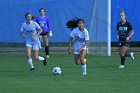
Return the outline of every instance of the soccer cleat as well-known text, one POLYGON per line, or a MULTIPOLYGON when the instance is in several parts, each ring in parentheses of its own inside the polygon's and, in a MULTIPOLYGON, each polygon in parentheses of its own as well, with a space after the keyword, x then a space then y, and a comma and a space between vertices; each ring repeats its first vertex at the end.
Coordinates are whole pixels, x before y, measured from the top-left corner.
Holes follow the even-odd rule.
POLYGON ((132 51, 130 54, 131 59, 134 60, 134 53, 132 51))
POLYGON ((48 55, 46 55, 46 58, 50 58, 50 56, 48 55))
POLYGON ((85 72, 83 72, 83 75, 87 75, 87 73, 85 72))
POLYGON ((119 68, 124 68, 124 65, 120 65, 119 68))
POLYGON ((31 68, 30 71, 33 71, 34 69, 35 68, 31 68))
POLYGON ((46 58, 43 60, 43 64, 45 67, 47 63, 46 58))

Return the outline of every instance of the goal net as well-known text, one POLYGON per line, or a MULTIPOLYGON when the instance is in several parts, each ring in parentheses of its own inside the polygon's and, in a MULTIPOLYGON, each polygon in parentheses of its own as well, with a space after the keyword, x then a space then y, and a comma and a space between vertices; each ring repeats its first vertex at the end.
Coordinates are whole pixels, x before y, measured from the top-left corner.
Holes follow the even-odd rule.
POLYGON ((104 55, 102 56, 106 55, 110 56, 111 54, 111 50, 110 46, 111 48, 110 42, 111 44, 110 37, 110 28, 111 28, 110 24, 111 14, 110 15, 111 9, 111 0, 94 0, 91 16, 90 25, 89 33, 90 37, 90 41, 88 49, 88 53, 90 54, 99 55, 104 55))

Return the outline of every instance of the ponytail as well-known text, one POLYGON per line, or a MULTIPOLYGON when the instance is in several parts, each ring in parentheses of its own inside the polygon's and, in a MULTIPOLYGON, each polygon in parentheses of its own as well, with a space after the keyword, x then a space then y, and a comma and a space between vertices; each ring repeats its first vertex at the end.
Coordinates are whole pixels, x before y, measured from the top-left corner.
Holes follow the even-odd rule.
POLYGON ((35 16, 32 16, 32 20, 36 19, 35 18, 35 16))
POLYGON ((77 24, 77 22, 78 18, 76 16, 75 18, 68 21, 67 22, 66 24, 67 28, 72 30, 77 27, 78 22, 77 24))
POLYGON ((78 27, 78 22, 81 21, 84 23, 84 20, 76 17, 75 18, 68 21, 67 21, 66 25, 68 29, 72 30, 77 27, 78 27))

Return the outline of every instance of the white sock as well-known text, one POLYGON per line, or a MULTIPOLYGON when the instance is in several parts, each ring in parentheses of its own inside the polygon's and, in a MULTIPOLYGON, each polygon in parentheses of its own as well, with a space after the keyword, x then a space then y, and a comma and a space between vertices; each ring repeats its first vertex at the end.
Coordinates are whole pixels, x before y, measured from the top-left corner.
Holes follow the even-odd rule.
POLYGON ((82 68, 82 72, 85 73, 86 73, 86 64, 81 66, 82 68))
POLYGON ((27 60, 28 64, 30 68, 34 68, 31 57, 30 59, 27 60))
POLYGON ((40 56, 39 57, 40 62, 41 61, 45 60, 45 58, 40 56))

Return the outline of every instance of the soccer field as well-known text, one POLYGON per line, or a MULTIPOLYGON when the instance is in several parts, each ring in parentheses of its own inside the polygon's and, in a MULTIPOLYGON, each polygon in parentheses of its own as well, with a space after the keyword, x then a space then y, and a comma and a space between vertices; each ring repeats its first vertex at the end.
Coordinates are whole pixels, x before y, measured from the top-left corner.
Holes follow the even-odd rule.
POLYGON ((42 62, 36 61, 34 61, 35 69, 35 71, 29 71, 28 66, 26 62, 26 58, 24 54, 18 54, 20 55, 14 54, 15 55, 7 54, 4 55, 0 54, 0 93, 140 93, 140 64, 139 60, 140 60, 139 54, 135 55, 135 61, 130 60, 132 59, 127 58, 126 60, 126 64, 125 69, 120 69, 118 68, 119 64, 119 57, 118 55, 114 55, 110 57, 101 57, 97 56, 87 55, 87 75, 83 76, 81 72, 81 67, 74 64, 74 62, 73 55, 66 55, 60 54, 62 55, 55 54, 57 55, 51 55, 51 57, 48 61, 48 63, 46 67, 43 66, 42 62), (58 76, 56 76, 52 75, 52 68, 56 66, 60 66, 62 70, 62 74, 58 76))

